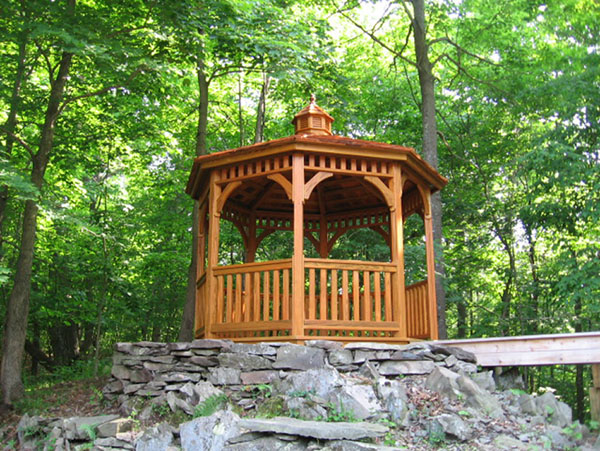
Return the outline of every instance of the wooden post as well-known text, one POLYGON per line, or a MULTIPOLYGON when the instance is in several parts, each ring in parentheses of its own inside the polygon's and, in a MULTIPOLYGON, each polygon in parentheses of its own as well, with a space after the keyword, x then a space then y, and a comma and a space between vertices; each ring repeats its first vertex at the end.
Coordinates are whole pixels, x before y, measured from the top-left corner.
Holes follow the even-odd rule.
POLYGON ((423 198, 424 210, 424 221, 426 240, 427 283, 429 319, 430 339, 435 340, 439 339, 438 328, 437 307, 435 283, 435 257, 434 250, 433 227, 431 208, 431 193, 429 189, 422 188, 419 185, 419 189, 423 198))
POLYGON ((256 222, 256 215, 253 211, 249 216, 249 224, 247 232, 248 234, 247 238, 246 259, 245 263, 255 262, 256 251, 257 249, 256 222))
POLYGON ((219 239, 220 225, 220 212, 218 208, 218 202, 221 192, 221 188, 217 183, 218 171, 213 171, 210 176, 209 208, 208 235, 208 259, 206 284, 207 301, 205 307, 205 338, 213 338, 211 330, 212 324, 212 307, 211 303, 216 297, 217 283, 214 274, 214 269, 218 264, 219 239))
POLYGON ((206 197, 198 202, 198 223, 196 267, 196 290, 195 307, 194 330, 194 337, 197 330, 203 326, 204 315, 203 311, 206 304, 206 297, 202 295, 205 293, 205 286, 198 287, 200 280, 204 275, 205 270, 206 246, 206 233, 207 227, 206 222, 207 208, 208 206, 206 197))
POLYGON ((304 233, 303 207, 304 197, 304 155, 299 153, 293 155, 292 168, 292 190, 293 212, 293 244, 292 271, 292 281, 291 338, 294 340, 301 340, 304 333, 304 301, 305 293, 304 282, 305 282, 303 249, 304 233))
POLYGON ((590 404, 591 418, 593 421, 600 422, 600 364, 592 364, 592 373, 593 385, 590 389, 590 404))
POLYGON ((325 203, 323 192, 318 186, 317 191, 319 203, 320 216, 319 221, 319 247, 318 251, 321 258, 326 259, 328 256, 329 251, 328 248, 328 238, 327 229, 328 223, 327 223, 325 203))
POLYGON ((390 231, 391 253, 392 262, 395 266, 395 271, 392 278, 392 298, 393 320, 399 322, 399 329, 396 336, 407 337, 407 323, 408 325, 405 283, 403 223, 402 212, 402 196, 403 190, 401 169, 399 163, 395 163, 393 167, 393 176, 391 184, 392 197, 392 204, 390 207, 390 231))

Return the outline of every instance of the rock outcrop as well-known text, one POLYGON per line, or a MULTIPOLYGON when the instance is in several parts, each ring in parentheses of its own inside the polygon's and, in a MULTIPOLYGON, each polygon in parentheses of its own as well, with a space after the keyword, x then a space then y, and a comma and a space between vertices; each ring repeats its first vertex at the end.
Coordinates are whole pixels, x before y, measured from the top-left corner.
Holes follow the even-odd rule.
POLYGON ((374 343, 353 343, 343 347, 337 342, 314 340, 303 346, 281 343, 238 344, 225 340, 197 340, 190 343, 120 343, 116 345, 112 377, 104 389, 105 396, 119 404, 124 418, 112 416, 87 418, 53 419, 23 417, 19 426, 20 449, 82 449, 91 446, 95 449, 183 450, 360 450, 409 448, 414 449, 433 449, 442 445, 448 449, 460 449, 467 444, 477 449, 564 449, 594 443, 586 427, 571 422, 571 410, 551 393, 535 397, 518 390, 497 392, 491 371, 478 372, 474 356, 463 350, 424 343, 397 345, 374 343))

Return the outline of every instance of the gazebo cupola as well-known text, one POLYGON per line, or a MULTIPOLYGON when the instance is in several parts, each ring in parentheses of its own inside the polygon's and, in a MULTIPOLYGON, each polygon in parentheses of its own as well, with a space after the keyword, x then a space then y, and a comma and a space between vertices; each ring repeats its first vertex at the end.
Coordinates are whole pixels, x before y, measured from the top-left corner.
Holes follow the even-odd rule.
POLYGON ((334 119, 316 104, 316 100, 314 95, 311 96, 309 105, 296 114, 292 122, 295 127, 295 135, 332 135, 331 126, 334 119))
POLYGON ((333 135, 331 129, 333 118, 317 105, 313 95, 309 104, 294 117, 295 135, 202 156, 195 159, 186 190, 198 203, 196 337, 223 338, 246 342, 279 341, 301 342, 316 338, 344 341, 377 341, 405 343, 417 339, 437 338, 437 312, 435 294, 434 254, 430 196, 448 182, 412 149, 402 146, 354 139, 333 135), (369 229, 380 235, 389 249, 389 257, 383 261, 334 260, 329 256, 343 234, 356 229, 369 229), (404 220, 417 213, 423 220, 425 238, 427 279, 409 286, 405 285, 404 220), (225 264, 221 257, 220 233, 222 221, 232 222, 243 239, 245 261, 240 264, 225 264), (273 261, 254 261, 267 236, 292 233, 293 248, 285 258, 273 261), (316 252, 308 253, 305 246, 313 246, 316 252))

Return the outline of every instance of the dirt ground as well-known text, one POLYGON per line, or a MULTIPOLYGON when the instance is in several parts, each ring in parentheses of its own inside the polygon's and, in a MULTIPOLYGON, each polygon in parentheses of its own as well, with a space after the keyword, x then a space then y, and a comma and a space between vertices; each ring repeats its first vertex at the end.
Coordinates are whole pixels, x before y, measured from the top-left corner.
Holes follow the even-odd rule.
POLYGON ((101 392, 102 387, 107 383, 108 377, 64 382, 29 390, 21 401, 9 412, 0 413, 0 450, 18 449, 18 441, 16 431, 19 420, 23 414, 36 415, 47 417, 59 417, 66 418, 76 416, 91 416, 103 414, 115 413, 119 410, 112 404, 103 399, 101 392))

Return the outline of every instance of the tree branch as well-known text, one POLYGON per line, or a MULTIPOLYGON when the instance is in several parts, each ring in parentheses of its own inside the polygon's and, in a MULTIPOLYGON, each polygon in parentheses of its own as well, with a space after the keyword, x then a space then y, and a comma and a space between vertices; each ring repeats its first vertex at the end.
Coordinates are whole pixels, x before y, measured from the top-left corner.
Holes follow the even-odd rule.
POLYGON ((28 144, 22 139, 21 138, 3 127, 0 127, 0 131, 4 132, 6 134, 21 145, 29 154, 32 159, 34 158, 35 154, 35 153, 29 144, 28 144))
POLYGON ((61 106, 58 111, 58 115, 60 115, 68 105, 79 100, 86 98, 102 95, 111 90, 120 88, 132 81, 136 76, 144 70, 145 66, 140 66, 132 72, 124 83, 117 85, 106 86, 106 87, 90 92, 66 99, 61 106))
MULTIPOLYGON (((416 67, 416 63, 402 55, 402 53, 397 51, 390 47, 380 39, 371 32, 358 23, 344 12, 339 13, 348 20, 355 26, 368 36, 375 42, 398 58, 402 59, 409 64, 416 67)), ((402 48, 402 52, 405 49, 406 45, 402 48)))
POLYGON ((499 66, 500 65, 488 59, 467 50, 451 39, 448 36, 439 38, 430 41, 428 45, 434 44, 440 42, 445 42, 451 45, 457 49, 457 51, 461 52, 487 64, 495 66, 499 66))

